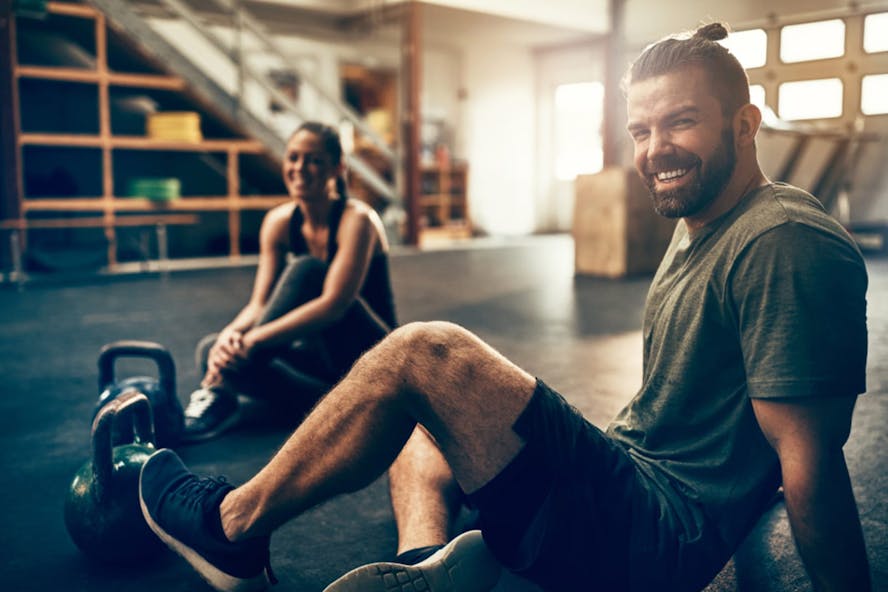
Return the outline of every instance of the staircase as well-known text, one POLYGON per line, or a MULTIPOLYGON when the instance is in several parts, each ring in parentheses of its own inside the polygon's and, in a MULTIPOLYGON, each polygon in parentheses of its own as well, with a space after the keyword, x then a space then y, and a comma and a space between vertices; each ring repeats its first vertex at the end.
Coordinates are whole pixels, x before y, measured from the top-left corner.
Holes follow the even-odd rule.
MULTIPOLYGON (((282 154, 289 134, 298 123, 312 118, 358 130, 363 139, 372 143, 377 152, 389 162, 392 170, 398 170, 398 155, 353 110, 315 81, 308 73, 299 71, 260 22, 234 0, 211 0, 230 19, 231 26, 226 32, 210 23, 181 0, 159 0, 166 13, 163 17, 147 17, 140 15, 129 0, 87 0, 104 13, 110 24, 123 31, 145 52, 154 56, 173 73, 183 78, 192 89, 233 120, 245 133, 261 142, 274 154, 282 154), (271 73, 276 70, 290 70, 298 76, 301 85, 309 87, 319 99, 319 113, 305 113, 295 101, 278 87, 271 73), (273 102, 279 110, 275 118, 294 123, 288 127, 271 126, 269 105, 273 102), (257 67, 255 58, 264 63, 264 68, 257 67)), ((351 173, 358 176, 390 205, 401 207, 400 191, 356 154, 346 154, 346 160, 351 173)))
POLYGON ((280 159, 290 132, 307 118, 340 125, 354 194, 370 201, 390 222, 388 237, 394 244, 402 241, 399 219, 403 211, 399 189, 376 171, 399 172, 398 156, 350 109, 292 63, 251 15, 237 8, 230 0, 201 0, 218 3, 236 26, 216 27, 178 0, 158 0, 147 13, 142 5, 122 0, 19 0, 0 22, 0 87, 4 105, 0 144, 6 172, 0 185, 0 280, 22 281, 29 272, 101 273, 166 267, 168 260, 179 259, 210 265, 208 258, 224 256, 232 263, 258 251, 258 230, 266 210, 289 199, 280 178, 280 159), (298 102, 282 91, 274 76, 281 71, 299 79, 300 86, 312 90, 298 102), (147 128, 163 120, 163 112, 191 123, 182 128, 174 124, 173 135, 150 133, 147 128), (348 150, 348 140, 360 132, 359 152, 373 157, 373 166, 348 150))

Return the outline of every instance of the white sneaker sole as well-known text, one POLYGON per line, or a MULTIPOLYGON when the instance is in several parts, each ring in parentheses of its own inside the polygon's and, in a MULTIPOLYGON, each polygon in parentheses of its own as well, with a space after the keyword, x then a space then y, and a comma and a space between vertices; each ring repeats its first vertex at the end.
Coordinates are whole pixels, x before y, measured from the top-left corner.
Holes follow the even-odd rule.
POLYGON ((405 565, 393 563, 376 563, 359 567, 347 573, 325 588, 324 592, 486 592, 492 589, 499 580, 501 567, 492 555, 483 540, 480 531, 470 531, 457 537, 429 558, 415 565, 405 565))

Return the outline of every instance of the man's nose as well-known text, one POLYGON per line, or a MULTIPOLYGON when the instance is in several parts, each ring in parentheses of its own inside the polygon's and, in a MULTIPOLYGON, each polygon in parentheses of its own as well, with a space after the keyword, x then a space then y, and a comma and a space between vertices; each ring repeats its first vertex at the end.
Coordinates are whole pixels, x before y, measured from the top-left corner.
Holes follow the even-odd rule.
POLYGON ((658 157, 663 155, 672 153, 674 147, 671 138, 668 133, 657 131, 651 131, 648 144, 647 156, 649 160, 654 160, 658 157))

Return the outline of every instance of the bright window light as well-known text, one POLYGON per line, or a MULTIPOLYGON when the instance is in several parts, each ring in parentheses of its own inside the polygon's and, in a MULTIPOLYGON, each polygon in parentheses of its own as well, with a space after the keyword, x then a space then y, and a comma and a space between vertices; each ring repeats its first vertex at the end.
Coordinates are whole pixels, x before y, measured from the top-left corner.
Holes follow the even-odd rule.
POLYGON ((888 12, 866 15, 864 22, 864 38, 863 45, 866 52, 871 53, 888 51, 888 12))
POLYGON ((865 115, 869 115, 884 114, 888 113, 888 74, 880 74, 864 76, 862 80, 861 97, 861 112, 865 115))
POLYGON ((782 62, 791 63, 830 58, 841 57, 845 51, 845 22, 840 19, 827 20, 796 25, 789 25, 782 28, 780 38, 780 55, 782 62))
POLYGON ((760 67, 765 65, 767 60, 767 33, 762 29, 751 29, 753 30, 740 31, 731 33, 726 39, 720 41, 738 60, 744 68, 748 69, 760 67))
POLYGON ((823 79, 789 82, 780 84, 778 92, 778 111, 781 118, 787 120, 830 118, 842 116, 843 88, 842 81, 838 78, 823 79))
POLYGON ((756 84, 754 85, 750 85, 749 89, 750 95, 750 102, 758 107, 762 110, 766 105, 766 95, 764 86, 756 84))
POLYGON ((590 174, 600 171, 603 166, 603 143, 601 132, 604 103, 604 86, 599 82, 588 82, 558 85, 555 90, 555 173, 558 180, 572 180, 579 174, 590 174))

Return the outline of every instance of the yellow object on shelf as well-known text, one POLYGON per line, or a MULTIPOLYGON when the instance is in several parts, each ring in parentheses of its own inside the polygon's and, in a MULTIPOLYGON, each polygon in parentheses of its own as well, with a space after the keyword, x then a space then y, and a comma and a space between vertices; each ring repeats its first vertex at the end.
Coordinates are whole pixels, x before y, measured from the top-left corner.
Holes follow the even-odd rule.
POLYGON ((180 112, 162 112, 150 114, 147 119, 146 132, 148 137, 159 140, 190 142, 194 143, 203 141, 200 124, 200 113, 188 111, 180 112))

